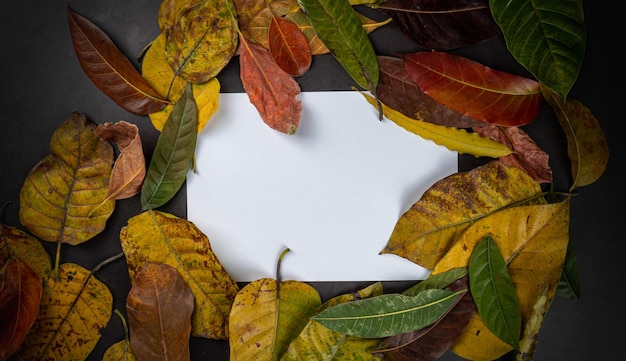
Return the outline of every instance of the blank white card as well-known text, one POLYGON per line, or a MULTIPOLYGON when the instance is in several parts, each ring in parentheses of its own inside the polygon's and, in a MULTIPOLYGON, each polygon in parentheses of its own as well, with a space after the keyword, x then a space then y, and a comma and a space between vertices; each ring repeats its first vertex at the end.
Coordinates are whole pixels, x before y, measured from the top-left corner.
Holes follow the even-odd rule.
POLYGON ((381 281, 423 279, 429 274, 427 270, 401 257, 380 253, 387 243, 398 219, 435 182, 458 171, 458 154, 406 131, 387 119, 379 120, 377 111, 357 91, 305 92, 300 95, 303 107, 299 128, 294 135, 287 135, 272 129, 264 123, 245 93, 220 93, 219 109, 199 136, 196 152, 196 173, 190 172, 187 179, 187 196, 188 218, 208 236, 212 249, 234 281, 246 282, 265 277, 275 278, 278 256, 287 247, 290 251, 281 262, 281 278, 302 281, 381 281))

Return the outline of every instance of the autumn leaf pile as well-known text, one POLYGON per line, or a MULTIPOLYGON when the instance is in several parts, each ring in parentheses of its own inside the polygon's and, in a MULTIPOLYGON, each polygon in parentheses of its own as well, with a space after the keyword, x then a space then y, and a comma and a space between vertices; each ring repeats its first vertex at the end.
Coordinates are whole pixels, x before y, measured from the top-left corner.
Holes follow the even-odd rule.
POLYGON ((585 47, 584 21, 581 0, 555 1, 538 8, 526 0, 427 1, 267 0, 162 0, 158 16, 159 34, 146 48, 139 72, 100 28, 68 7, 69 31, 82 70, 100 90, 127 111, 148 117, 160 134, 150 161, 145 161, 137 125, 122 121, 97 124, 78 112, 71 114, 51 135, 50 154, 35 165, 25 179, 20 195, 20 228, 0 223, 0 360, 82 360, 88 357, 114 313, 123 320, 128 333, 105 352, 104 360, 188 360, 190 336, 229 341, 231 360, 437 360, 447 349, 468 360, 494 360, 514 349, 519 360, 531 360, 543 317, 555 295, 574 298, 579 292, 575 255, 568 250, 569 210, 572 194, 602 176, 609 152, 599 123, 584 104, 567 96, 580 71, 585 47), (281 280, 279 266, 274 276, 257 280, 240 288, 229 276, 213 252, 208 237, 191 222, 158 210, 179 191, 193 166, 197 137, 219 106, 219 72, 238 56, 242 86, 267 126, 288 136, 297 132, 303 106, 297 79, 309 70, 314 56, 331 53, 363 94, 363 101, 381 114, 369 121, 390 121, 412 133, 460 153, 484 158, 484 165, 440 179, 400 217, 382 253, 396 254, 432 271, 428 278, 401 293, 385 293, 380 283, 323 301, 314 287, 299 281, 281 280), (138 196, 143 211, 129 219, 119 236, 123 253, 91 270, 58 260, 64 247, 82 244, 104 230, 118 200, 138 196), (535 119, 544 101, 553 109, 566 136, 572 181, 568 189, 553 190, 549 157, 522 128, 535 119), (511 54, 534 77, 528 78, 493 69, 449 51, 502 35, 511 54), (367 34, 393 21, 407 38, 427 50, 394 56, 377 56, 367 34), (132 283, 124 312, 112 309, 112 295, 107 285, 97 279, 97 270, 124 256, 132 283), (389 17, 379 23, 359 13, 356 6, 370 6, 389 17), (52 260, 40 242, 56 242, 56 255, 52 260))

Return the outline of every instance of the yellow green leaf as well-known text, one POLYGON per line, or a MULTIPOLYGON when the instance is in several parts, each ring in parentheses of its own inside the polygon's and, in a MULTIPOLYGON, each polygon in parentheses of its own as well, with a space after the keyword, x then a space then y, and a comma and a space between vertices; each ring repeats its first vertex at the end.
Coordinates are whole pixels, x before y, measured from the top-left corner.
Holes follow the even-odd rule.
POLYGON ((58 279, 52 277, 48 279, 42 295, 39 313, 17 356, 16 360, 56 360, 60 361, 77 360, 85 360, 91 352, 101 337, 100 331, 107 325, 111 316, 113 299, 111 292, 106 285, 94 277, 90 271, 77 264, 69 263, 60 264, 58 279))
MULTIPOLYGON (((509 147, 503 144, 482 136, 476 133, 471 133, 463 129, 442 126, 421 120, 411 118, 395 110, 384 104, 382 104, 383 113, 387 118, 406 130, 428 140, 462 154, 469 154, 479 157, 489 157, 496 158, 508 155, 514 152, 509 147)), ((376 99, 366 94, 363 94, 369 103, 375 107, 378 107, 376 99)))
POLYGON ((391 253, 403 257, 428 269, 432 269, 460 235, 475 222, 506 207, 528 201, 540 202, 541 186, 521 169, 503 164, 499 161, 495 160, 466 172, 460 172, 449 176, 437 182, 414 204, 400 217, 385 248, 381 253, 391 253))
MULTIPOLYGON (((50 257, 39 240, 17 228, 0 223, 0 245, 7 245, 9 251, 8 258, 17 257, 23 261, 36 273, 40 276, 45 287, 45 281, 49 278, 52 267, 50 257)), ((0 259, 0 265, 2 265, 6 259, 0 259)))
POLYGON ((102 361, 136 361, 136 359, 130 348, 130 343, 126 339, 115 343, 108 347, 103 356, 102 361))
MULTIPOLYGON (((491 233, 507 264, 519 302, 523 328, 532 317, 534 305, 543 294, 551 301, 554 296, 560 277, 569 238, 569 211, 570 201, 567 199, 559 203, 530 205, 507 208, 483 218, 475 223, 464 232, 433 269, 432 274, 438 274, 454 268, 467 266, 469 258, 475 246, 486 234, 491 233)), ((475 315, 452 349, 459 356, 473 360, 493 360, 511 350, 511 346, 498 339, 484 324, 479 316, 475 315)))
POLYGON ((225 339, 228 335, 228 319, 231 305, 239 287, 230 277, 212 251, 208 237, 199 230, 192 222, 167 213, 156 211, 146 211, 129 219, 127 226, 123 227, 120 233, 121 245, 126 258, 131 279, 143 268, 146 262, 164 263, 176 268, 191 289, 195 299, 195 307, 192 317, 192 332, 194 336, 216 339, 225 339))
POLYGON ((183 13, 192 7, 196 6, 204 0, 163 0, 160 5, 158 13, 157 20, 160 29, 163 30, 169 27, 173 26, 183 13))
POLYGON ((299 334, 315 311, 321 304, 320 296, 314 288, 306 283, 295 281, 278 282, 269 278, 262 278, 248 284, 236 295, 230 315, 229 333, 230 359, 251 361, 256 360, 279 360, 288 348, 290 342, 299 334))

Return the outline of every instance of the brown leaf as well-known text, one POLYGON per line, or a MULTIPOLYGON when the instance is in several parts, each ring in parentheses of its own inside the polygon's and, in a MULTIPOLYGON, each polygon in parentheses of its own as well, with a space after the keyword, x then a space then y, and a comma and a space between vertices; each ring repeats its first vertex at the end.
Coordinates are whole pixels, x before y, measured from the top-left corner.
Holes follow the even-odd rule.
POLYGON ((161 263, 148 262, 136 276, 128 296, 126 306, 130 331, 131 348, 137 360, 148 360, 152 361, 161 360, 190 360, 189 340, 191 332, 191 317, 194 307, 194 300, 192 292, 177 270, 171 266, 161 263))
POLYGON ((286 134, 293 134, 297 131, 302 111, 301 101, 297 98, 301 91, 298 83, 277 65, 267 50, 260 45, 250 42, 242 36, 241 40, 240 61, 240 75, 243 86, 251 102, 255 106, 264 122, 272 128, 286 134))
POLYGON ((463 128, 469 128, 475 126, 484 125, 484 123, 455 111, 437 102, 422 91, 410 77, 405 68, 404 61, 399 58, 388 56, 378 56, 380 72, 380 79, 376 91, 378 97, 383 103, 409 117, 415 119, 419 119, 436 124, 450 127, 463 128))
POLYGON ((68 6, 68 17, 71 37, 76 55, 83 70, 95 85, 112 100, 121 107, 130 112, 141 115, 146 115, 157 111, 165 107, 168 102, 161 97, 149 84, 134 67, 128 59, 102 30, 91 21, 73 11, 68 6))
POLYGON ((500 31, 491 14, 488 0, 439 0, 435 1, 429 0, 388 0, 376 7, 393 18, 394 22, 405 36, 419 45, 428 49, 445 50, 471 45, 498 35, 500 31))
POLYGON ((311 48, 307 39, 298 26, 292 22, 283 18, 272 16, 269 28, 269 47, 271 56, 275 60, 279 67, 292 76, 300 76, 306 73, 310 67, 312 60, 311 48))
POLYGON ((502 127, 495 125, 485 125, 487 126, 475 127, 473 128, 476 133, 509 146, 515 152, 510 155, 499 158, 502 163, 517 167, 525 171, 538 183, 552 183, 552 171, 549 165, 549 155, 538 146, 530 136, 519 127, 502 127))
POLYGON ((114 124, 107 122, 98 126, 94 132, 99 138, 114 142, 119 149, 120 153, 114 164, 109 182, 109 188, 106 199, 124 199, 129 198, 140 192, 146 172, 145 160, 142 147, 141 139, 139 135, 138 127, 134 124, 124 121, 120 121, 114 124))
POLYGON ((19 259, 15 259, 8 263, 0 275, 0 283, 2 287, 0 289, 0 361, 6 361, 14 352, 18 350, 31 327, 38 313, 42 292, 42 281, 38 274, 29 268, 27 264, 19 259))
MULTIPOLYGON (((466 292, 459 300, 457 304, 442 318, 436 323, 423 329, 387 338, 381 343, 380 348, 376 353, 384 355, 384 360, 394 361, 411 360, 432 361, 436 360, 449 349, 463 331, 476 310, 475 305, 472 299, 470 292, 466 292)), ((468 289, 468 277, 466 276, 454 282, 444 289, 455 291, 464 289, 468 289)))
POLYGON ((424 92, 440 103, 463 114, 484 122, 506 126, 520 126, 531 122, 537 115, 540 109, 543 98, 539 88, 539 82, 531 79, 495 70, 470 59, 444 52, 424 52, 400 55, 405 61, 406 69, 413 80, 424 92))

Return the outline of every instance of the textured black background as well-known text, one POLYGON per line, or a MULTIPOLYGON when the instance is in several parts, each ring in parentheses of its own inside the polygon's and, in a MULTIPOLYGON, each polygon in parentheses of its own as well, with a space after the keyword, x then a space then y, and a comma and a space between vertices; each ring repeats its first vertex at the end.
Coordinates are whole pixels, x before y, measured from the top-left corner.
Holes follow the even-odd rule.
MULTIPOLYGON (((621 297, 624 245, 623 229, 625 194, 618 173, 626 155, 620 142, 623 118, 619 111, 626 83, 621 53, 623 26, 618 19, 618 12, 605 1, 584 1, 588 35, 587 50, 580 76, 570 94, 588 106, 599 120, 608 138, 611 154, 606 172, 598 182, 579 190, 579 195, 572 200, 571 217, 571 240, 578 258, 582 284, 582 300, 567 300, 556 297, 545 319, 535 357, 537 361, 565 360, 576 361, 601 360, 621 360, 626 315, 621 297)), ((147 160, 158 137, 148 118, 131 114, 118 107, 94 86, 80 68, 71 44, 65 2, 60 0, 3 1, 0 13, 0 203, 10 202, 3 215, 2 222, 21 228, 18 218, 20 188, 28 171, 49 152, 49 142, 54 131, 73 111, 80 111, 96 123, 126 120, 139 125, 147 160)), ((101 27, 139 69, 137 55, 159 32, 156 19, 160 0, 75 0, 67 2, 73 9, 101 27)), ((128 218, 140 212, 139 199, 135 198, 118 202, 106 231, 89 241, 77 246, 63 246, 60 262, 76 262, 90 269, 107 258, 120 252, 118 234, 128 218)), ((550 152, 558 189, 565 190, 569 183, 563 136, 550 109, 544 107, 538 119, 525 128, 542 148, 550 152)), ((353 82, 330 55, 315 57, 311 72, 298 79, 304 91, 349 89, 353 82)), ((501 38, 496 38, 456 52, 496 69, 524 75, 528 74, 508 55, 501 38)), ((114 295, 114 307, 123 311, 130 284, 123 258, 100 270, 96 276, 108 285, 114 295)), ((393 24, 370 34, 377 52, 383 55, 421 50, 398 33, 393 24)), ((192 360, 228 360, 228 351, 226 342, 191 338, 192 360)), ((100 360, 106 347, 123 338, 120 320, 114 315, 88 360, 100 360)), ((238 76, 238 60, 234 59, 219 77, 224 92, 243 92, 238 76)), ((354 291, 367 283, 314 283, 324 299, 340 293, 354 291)), ((175 199, 160 209, 183 217, 186 213, 184 188, 175 199)), ((460 169, 469 169, 478 162, 471 157, 460 157, 460 169)), ((441 360, 461 360, 449 351, 441 360)), ((46 243, 46 248, 52 253, 55 245, 46 243)), ((403 284, 389 283, 390 290, 403 284)), ((501 359, 515 360, 511 353, 501 359)))

